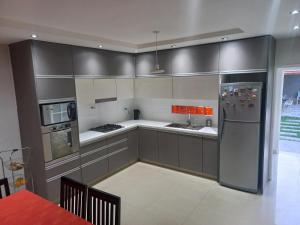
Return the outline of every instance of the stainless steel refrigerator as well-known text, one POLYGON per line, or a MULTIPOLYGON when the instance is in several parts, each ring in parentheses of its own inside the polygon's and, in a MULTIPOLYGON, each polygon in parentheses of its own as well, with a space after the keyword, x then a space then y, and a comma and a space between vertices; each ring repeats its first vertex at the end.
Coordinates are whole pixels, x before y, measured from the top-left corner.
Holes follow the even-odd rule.
POLYGON ((250 192, 257 193, 259 189, 259 176, 261 124, 262 93, 263 83, 257 82, 242 82, 238 83, 225 83, 221 84, 220 97, 220 163, 219 180, 220 184, 226 186, 250 192))

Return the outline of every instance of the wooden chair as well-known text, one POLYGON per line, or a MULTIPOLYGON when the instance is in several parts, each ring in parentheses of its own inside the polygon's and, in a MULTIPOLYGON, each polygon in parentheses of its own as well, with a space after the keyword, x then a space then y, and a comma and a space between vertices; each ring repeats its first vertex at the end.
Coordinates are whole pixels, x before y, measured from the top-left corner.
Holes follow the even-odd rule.
POLYGON ((87 186, 79 182, 78 182, 66 177, 62 177, 61 179, 60 206, 61 207, 84 219, 86 218, 86 204, 87 190, 87 186))
POLYGON ((87 217, 88 221, 95 225, 120 225, 120 215, 121 201, 120 197, 111 194, 98 190, 92 188, 88 188, 88 198, 87 213, 87 217))
POLYGON ((9 186, 7 178, 2 178, 4 179, 0 179, 0 198, 1 200, 3 196, 2 195, 2 185, 4 188, 6 197, 7 196, 11 195, 10 194, 9 186))

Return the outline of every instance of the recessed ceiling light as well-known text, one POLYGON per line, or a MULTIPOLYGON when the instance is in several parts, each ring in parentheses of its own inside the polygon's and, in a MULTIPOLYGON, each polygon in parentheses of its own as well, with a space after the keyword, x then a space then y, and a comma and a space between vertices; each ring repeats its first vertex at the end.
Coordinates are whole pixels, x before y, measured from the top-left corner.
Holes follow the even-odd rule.
POLYGON ((97 46, 100 48, 104 47, 100 44, 97 46))
POLYGON ((289 13, 292 15, 294 15, 299 13, 299 11, 298 10, 294 10, 289 13))
POLYGON ((293 28, 293 30, 299 30, 299 25, 295 25, 293 28))
POLYGON ((32 39, 33 38, 37 38, 37 35, 35 34, 31 34, 32 39))
POLYGON ((177 45, 173 44, 169 47, 173 48, 176 47, 176 46, 177 45))

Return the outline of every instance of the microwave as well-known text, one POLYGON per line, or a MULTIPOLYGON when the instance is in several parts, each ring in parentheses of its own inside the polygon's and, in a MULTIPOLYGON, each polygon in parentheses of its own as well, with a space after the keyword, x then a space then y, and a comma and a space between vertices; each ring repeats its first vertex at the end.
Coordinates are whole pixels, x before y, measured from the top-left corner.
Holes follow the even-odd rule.
POLYGON ((40 108, 41 122, 43 126, 48 126, 50 125, 62 123, 69 122, 77 120, 77 113, 76 102, 74 101, 68 101, 66 102, 60 102, 52 103, 40 104, 40 108))

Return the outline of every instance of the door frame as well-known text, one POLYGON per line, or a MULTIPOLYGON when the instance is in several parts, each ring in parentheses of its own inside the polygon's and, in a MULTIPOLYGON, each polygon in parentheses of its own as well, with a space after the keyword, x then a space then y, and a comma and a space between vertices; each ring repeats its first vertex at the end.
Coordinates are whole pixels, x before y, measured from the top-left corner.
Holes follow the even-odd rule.
POLYGON ((295 71, 300 71, 300 65, 296 64, 298 65, 285 66, 277 68, 276 68, 275 72, 274 83, 272 106, 272 114, 271 133, 270 138, 271 154, 269 158, 269 170, 268 172, 269 176, 269 180, 273 179, 272 178, 273 170, 273 162, 274 158, 273 155, 279 153, 279 148, 280 126, 281 115, 282 103, 282 97, 284 81, 284 77, 285 73, 295 71))

